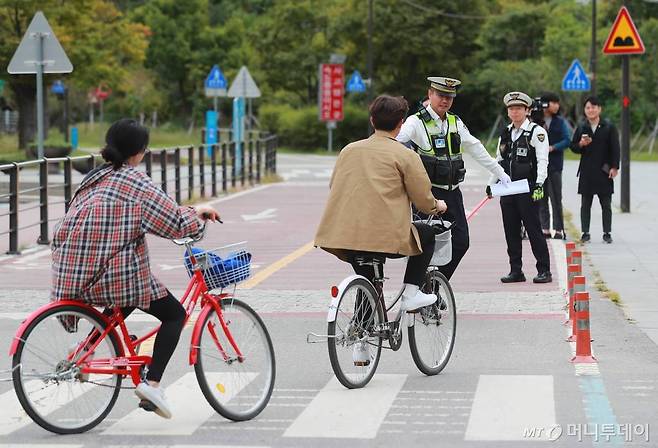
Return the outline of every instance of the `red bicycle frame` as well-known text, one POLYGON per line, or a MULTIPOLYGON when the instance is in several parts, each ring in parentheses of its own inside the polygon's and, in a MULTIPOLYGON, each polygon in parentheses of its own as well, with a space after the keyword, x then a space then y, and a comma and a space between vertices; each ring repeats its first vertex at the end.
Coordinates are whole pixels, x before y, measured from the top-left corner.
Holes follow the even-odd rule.
MULTIPOLYGON (((78 301, 68 300, 49 303, 33 313, 21 324, 10 347, 10 356, 14 355, 25 331, 36 318, 52 309, 72 305, 90 310, 106 324, 102 333, 97 330, 91 332, 68 357, 69 362, 82 352, 80 358, 75 361, 75 365, 80 367, 80 374, 100 374, 130 376, 136 386, 141 380, 141 368, 151 363, 151 357, 138 355, 136 351, 137 346, 154 336, 159 331, 160 325, 134 341, 130 336, 124 319, 119 307, 115 307, 111 316, 106 316, 90 305, 78 301), (87 360, 102 341, 112 333, 120 342, 118 357, 87 360), (117 333, 117 326, 121 334, 117 333)), ((193 365, 197 363, 200 337, 203 330, 202 326, 208 314, 213 311, 217 313, 220 325, 239 362, 243 362, 244 358, 225 321, 221 306, 221 300, 233 297, 230 293, 210 294, 204 279, 202 269, 196 268, 198 264, 194 255, 189 255, 195 270, 181 301, 186 313, 185 325, 189 320, 200 298, 201 298, 201 311, 193 327, 189 356, 189 364, 193 365)), ((214 323, 209 321, 207 328, 216 347, 226 362, 231 358, 223 346, 214 323)))

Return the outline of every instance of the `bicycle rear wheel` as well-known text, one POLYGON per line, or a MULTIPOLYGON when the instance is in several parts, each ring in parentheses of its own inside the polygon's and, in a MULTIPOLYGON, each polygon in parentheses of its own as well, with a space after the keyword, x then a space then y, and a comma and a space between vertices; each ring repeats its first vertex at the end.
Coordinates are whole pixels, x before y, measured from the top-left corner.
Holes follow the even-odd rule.
POLYGON ((233 421, 242 421, 254 418, 265 408, 272 394, 275 378, 275 358, 273 346, 268 332, 262 320, 253 309, 244 302, 232 298, 221 300, 221 317, 213 308, 208 314, 203 323, 198 349, 198 355, 195 371, 198 382, 205 397, 211 406, 222 416, 233 421), (232 339, 241 355, 231 344, 232 339), (223 329, 222 322, 226 323, 226 330, 223 329))
POLYGON ((435 293, 439 298, 438 302, 421 309, 416 313, 409 314, 409 318, 414 319, 413 325, 408 328, 410 350, 415 364, 421 372, 427 375, 436 375, 442 371, 448 363, 454 346, 456 331, 456 309, 453 291, 446 277, 435 268, 430 268, 426 275, 426 280, 422 290, 427 293, 435 293))
POLYGON ((376 370, 381 354, 382 338, 373 331, 379 325, 383 323, 384 317, 382 309, 378 304, 378 296, 371 283, 361 278, 356 278, 350 282, 344 290, 337 306, 336 320, 328 323, 328 346, 329 356, 332 368, 339 382, 349 389, 362 388, 370 381, 376 370), (355 354, 356 350, 365 350, 369 359, 365 362, 355 362, 355 354))
MULTIPOLYGON (((102 333, 106 326, 92 311, 81 306, 70 305, 50 309, 36 318, 24 333, 13 359, 13 385, 20 403, 32 420, 46 430, 60 434, 82 433, 98 425, 112 409, 120 392, 122 376, 114 374, 83 374, 75 362, 85 352, 83 344, 92 332, 102 333), (72 353, 73 359, 67 360, 72 353)), ((86 360, 115 358, 120 352, 119 343, 111 332, 96 348, 86 360)))

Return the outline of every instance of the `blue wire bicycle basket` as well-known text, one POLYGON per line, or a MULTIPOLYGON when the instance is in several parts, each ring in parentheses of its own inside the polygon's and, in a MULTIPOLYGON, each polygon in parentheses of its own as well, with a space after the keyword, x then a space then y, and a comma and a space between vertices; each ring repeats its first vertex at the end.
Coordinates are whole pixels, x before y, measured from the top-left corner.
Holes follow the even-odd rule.
MULTIPOLYGON (((211 251, 206 251, 200 248, 193 247, 191 250, 203 274, 204 279, 209 290, 225 288, 230 285, 236 284, 249 278, 251 271, 251 255, 244 247, 244 243, 240 243, 218 248, 211 251)), ((191 259, 186 250, 184 255, 185 267, 191 278, 194 273, 194 267, 191 259)))

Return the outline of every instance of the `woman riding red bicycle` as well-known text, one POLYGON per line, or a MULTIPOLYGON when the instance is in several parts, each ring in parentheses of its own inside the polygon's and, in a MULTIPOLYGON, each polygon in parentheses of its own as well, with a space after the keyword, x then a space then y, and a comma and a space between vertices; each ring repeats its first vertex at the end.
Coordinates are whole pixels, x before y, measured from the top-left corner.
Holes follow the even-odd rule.
POLYGON ((164 418, 171 418, 171 410, 159 385, 164 371, 175 349, 182 331, 186 315, 184 307, 151 273, 145 236, 148 233, 170 239, 201 236, 205 220, 215 221, 219 219, 217 211, 207 206, 190 207, 180 206, 136 167, 142 160, 149 141, 149 131, 133 119, 121 119, 110 126, 106 136, 106 145, 101 154, 107 163, 90 172, 80 185, 71 201, 67 214, 55 229, 52 246, 53 258, 52 300, 80 300, 96 306, 107 306, 105 314, 111 316, 113 307, 120 307, 125 318, 137 307, 159 319, 162 323, 155 340, 152 359, 145 381, 139 384, 135 391, 138 397, 149 402, 145 409, 152 410, 164 418))

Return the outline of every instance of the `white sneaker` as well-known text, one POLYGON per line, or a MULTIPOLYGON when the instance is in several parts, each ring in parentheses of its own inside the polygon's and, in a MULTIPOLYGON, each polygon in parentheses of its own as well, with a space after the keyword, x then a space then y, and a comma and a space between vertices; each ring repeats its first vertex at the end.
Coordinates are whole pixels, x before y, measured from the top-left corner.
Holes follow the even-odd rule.
POLYGON ((434 294, 426 294, 419 290, 414 296, 410 298, 403 295, 401 302, 401 310, 409 312, 430 305, 437 301, 437 296, 434 294))
POLYGON ((369 345, 364 342, 357 342, 353 347, 353 361, 355 366, 368 366, 370 363, 370 354, 369 345))
POLYGON ((148 402, 155 407, 151 408, 140 403, 140 406, 146 410, 153 410, 158 415, 164 418, 170 419, 172 417, 172 413, 161 388, 152 387, 148 383, 142 382, 136 387, 135 393, 139 398, 148 402))

